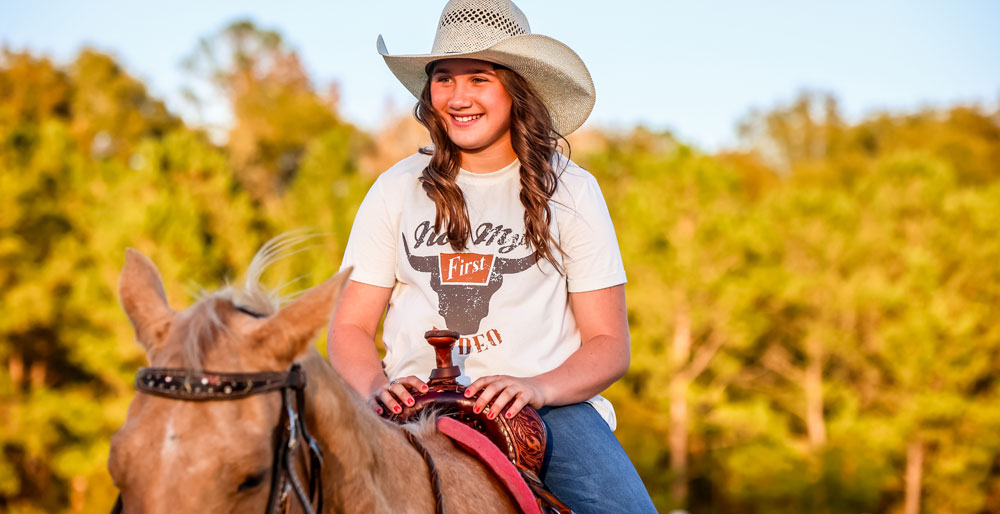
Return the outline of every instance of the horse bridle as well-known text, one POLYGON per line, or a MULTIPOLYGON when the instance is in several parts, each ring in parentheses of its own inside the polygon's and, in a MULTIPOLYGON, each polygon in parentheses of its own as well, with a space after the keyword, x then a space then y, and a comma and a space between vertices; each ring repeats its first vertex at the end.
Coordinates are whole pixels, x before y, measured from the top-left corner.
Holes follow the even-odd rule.
MULTIPOLYGON (((227 401, 275 391, 282 392, 282 414, 275 429, 275 444, 270 493, 265 514, 289 511, 289 491, 293 490, 306 514, 322 513, 322 451, 307 430, 303 416, 306 375, 297 362, 286 372, 230 373, 203 371, 180 368, 140 368, 136 376, 135 383, 137 391, 170 399, 186 401, 227 401), (309 452, 309 466, 307 470, 308 492, 296 472, 295 460, 300 439, 304 440, 309 452)), ((120 494, 111 514, 121 513, 123 506, 120 494)))

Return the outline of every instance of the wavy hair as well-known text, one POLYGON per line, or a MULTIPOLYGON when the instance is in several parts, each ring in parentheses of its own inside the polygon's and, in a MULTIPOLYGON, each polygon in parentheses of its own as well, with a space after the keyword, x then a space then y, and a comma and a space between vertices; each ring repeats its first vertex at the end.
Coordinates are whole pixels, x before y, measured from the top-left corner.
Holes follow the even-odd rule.
MULTIPOLYGON (((549 232, 552 216, 549 202, 558 187, 558 175, 553 166, 554 157, 564 147, 568 161, 570 149, 568 141, 556 131, 547 108, 525 79, 510 69, 494 64, 496 76, 512 100, 510 119, 511 144, 520 162, 520 200, 524 208, 525 239, 538 258, 548 260, 561 272, 553 250, 562 251, 549 232)), ((419 149, 421 153, 432 156, 419 179, 423 189, 436 206, 435 231, 441 233, 444 228, 451 246, 456 251, 464 250, 471 235, 471 225, 464 196, 456 181, 461 165, 461 150, 448 136, 446 122, 433 107, 430 90, 430 81, 435 63, 430 63, 427 70, 428 80, 414 109, 414 116, 429 132, 433 146, 419 149)))

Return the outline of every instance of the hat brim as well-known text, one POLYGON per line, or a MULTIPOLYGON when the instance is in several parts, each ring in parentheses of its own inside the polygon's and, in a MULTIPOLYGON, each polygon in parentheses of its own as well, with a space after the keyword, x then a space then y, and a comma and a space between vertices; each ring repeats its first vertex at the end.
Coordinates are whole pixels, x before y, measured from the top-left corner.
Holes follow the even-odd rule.
POLYGON ((429 63, 442 59, 459 58, 478 59, 502 65, 518 73, 531 85, 549 111, 556 131, 565 136, 579 128, 591 113, 596 99, 596 92, 590 74, 580 57, 566 45, 552 38, 538 34, 526 34, 505 39, 483 50, 459 53, 410 55, 389 55, 381 34, 377 41, 377 49, 394 75, 415 97, 419 97, 428 79, 425 69, 429 63))

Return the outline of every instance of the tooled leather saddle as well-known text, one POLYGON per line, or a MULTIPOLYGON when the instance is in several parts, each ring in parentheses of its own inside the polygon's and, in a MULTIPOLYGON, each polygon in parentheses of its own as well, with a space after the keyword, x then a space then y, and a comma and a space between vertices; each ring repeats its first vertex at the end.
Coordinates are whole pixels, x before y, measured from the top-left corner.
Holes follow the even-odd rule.
POLYGON ((402 412, 395 414, 386 410, 384 417, 401 424, 415 419, 428 409, 432 409, 436 417, 448 417, 476 430, 494 444, 516 469, 534 494, 539 508, 542 512, 554 512, 562 514, 570 514, 571 510, 546 489, 539 478, 544 460, 547 437, 544 423, 533 407, 525 406, 515 417, 507 419, 505 413, 498 413, 492 420, 487 416, 491 413, 488 407, 478 414, 473 409, 478 396, 468 398, 463 395, 466 387, 454 381, 461 373, 458 366, 453 365, 451 357, 452 349, 459 336, 457 332, 446 330, 432 330, 425 333, 425 337, 430 345, 434 347, 437 367, 430 373, 427 393, 413 393, 414 405, 403 408, 402 412))

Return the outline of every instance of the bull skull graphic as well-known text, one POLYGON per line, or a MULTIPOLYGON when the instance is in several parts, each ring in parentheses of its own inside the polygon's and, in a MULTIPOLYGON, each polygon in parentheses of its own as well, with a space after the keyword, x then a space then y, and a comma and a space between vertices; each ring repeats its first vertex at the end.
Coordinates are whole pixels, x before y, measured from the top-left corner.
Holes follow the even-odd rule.
POLYGON ((493 295, 502 285, 504 275, 519 273, 528 269, 538 261, 535 253, 519 259, 512 259, 489 255, 463 254, 483 258, 473 262, 488 263, 488 276, 483 278, 480 283, 449 283, 442 281, 442 260, 440 256, 415 256, 411 254, 404 233, 403 238, 404 247, 409 263, 415 271, 431 274, 430 286, 439 296, 439 313, 445 320, 448 329, 456 331, 464 335, 478 333, 481 322, 489 313, 489 304, 493 295))

